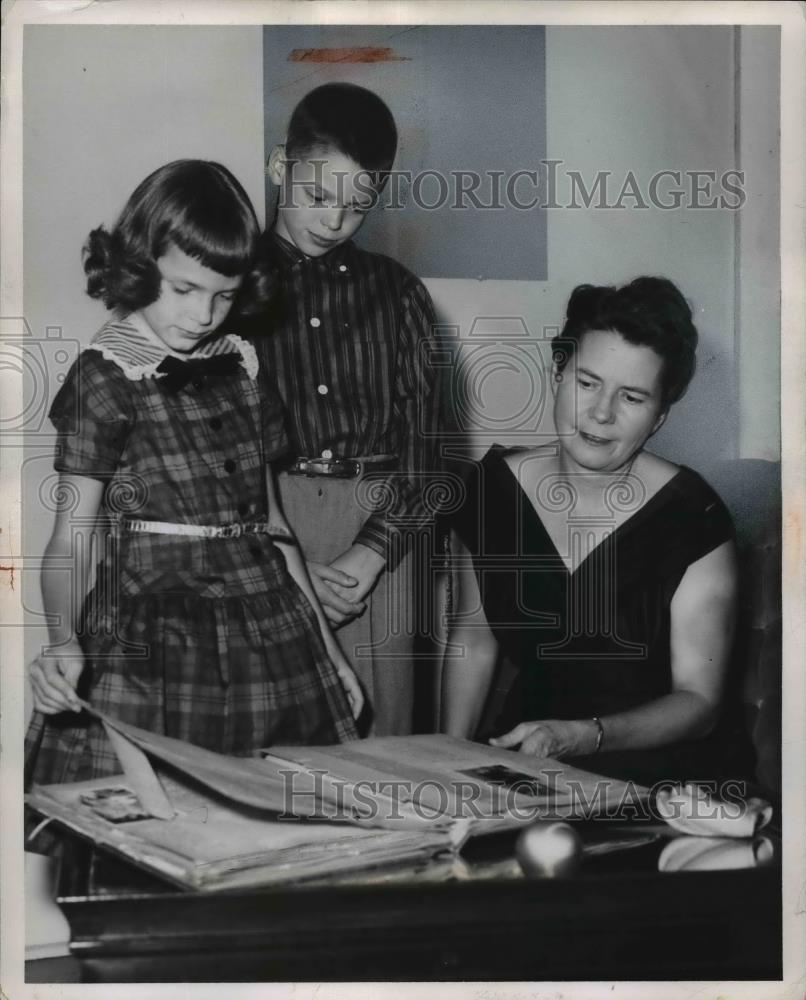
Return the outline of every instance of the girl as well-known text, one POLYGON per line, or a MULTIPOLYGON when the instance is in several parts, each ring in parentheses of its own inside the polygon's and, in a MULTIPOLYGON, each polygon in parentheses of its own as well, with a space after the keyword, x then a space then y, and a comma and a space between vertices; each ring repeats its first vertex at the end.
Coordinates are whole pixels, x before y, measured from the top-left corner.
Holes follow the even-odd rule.
POLYGON ((353 719, 363 705, 360 687, 330 632, 287 524, 277 505, 269 463, 287 447, 279 402, 266 393, 254 349, 236 335, 215 335, 226 316, 261 309, 268 297, 268 276, 257 266, 258 224, 247 195, 229 171, 216 163, 185 160, 168 164, 147 177, 134 192, 110 234, 101 227, 92 232, 83 251, 88 293, 116 312, 78 358, 52 405, 50 417, 58 432, 59 508, 43 566, 42 588, 52 641, 30 670, 36 714, 29 731, 29 779, 41 783, 82 780, 117 773, 121 769, 99 723, 79 710, 77 692, 99 709, 130 723, 229 755, 245 755, 272 743, 325 743, 358 738, 353 719), (92 592, 84 602, 88 581, 86 533, 104 547, 92 592), (57 566, 73 563, 72 589, 57 566))

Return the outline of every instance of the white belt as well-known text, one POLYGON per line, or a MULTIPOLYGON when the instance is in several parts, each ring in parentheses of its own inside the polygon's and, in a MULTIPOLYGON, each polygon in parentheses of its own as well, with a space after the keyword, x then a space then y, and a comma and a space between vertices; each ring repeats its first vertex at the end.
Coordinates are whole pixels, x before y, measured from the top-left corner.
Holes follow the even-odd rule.
POLYGON ((237 522, 232 524, 219 526, 213 525, 199 525, 147 520, 123 519, 118 523, 122 529, 129 532, 209 538, 236 538, 248 534, 271 534, 272 530, 266 522, 255 523, 245 523, 237 522))

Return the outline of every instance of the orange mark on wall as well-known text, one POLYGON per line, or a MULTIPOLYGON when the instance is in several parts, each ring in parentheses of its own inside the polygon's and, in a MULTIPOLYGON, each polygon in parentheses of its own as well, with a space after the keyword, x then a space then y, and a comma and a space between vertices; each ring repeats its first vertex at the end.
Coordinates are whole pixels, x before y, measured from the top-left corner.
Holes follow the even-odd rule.
POLYGON ((369 63, 403 61, 407 61, 407 57, 398 56, 391 47, 374 47, 360 47, 293 49, 287 60, 294 62, 343 63, 369 63))
POLYGON ((14 591, 14 580, 15 568, 12 564, 11 566, 0 566, 0 571, 4 572, 9 574, 9 585, 11 590, 14 591))

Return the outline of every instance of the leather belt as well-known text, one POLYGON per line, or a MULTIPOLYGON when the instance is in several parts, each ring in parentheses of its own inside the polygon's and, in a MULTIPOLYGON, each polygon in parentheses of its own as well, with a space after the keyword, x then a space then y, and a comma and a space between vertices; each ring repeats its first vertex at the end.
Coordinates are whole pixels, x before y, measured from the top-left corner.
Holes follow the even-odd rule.
POLYGON ((383 471, 391 471, 397 467, 397 456, 389 455, 379 455, 352 459, 342 458, 307 458, 301 457, 292 462, 285 470, 292 475, 303 475, 311 477, 320 476, 349 479, 358 477, 368 472, 383 471))

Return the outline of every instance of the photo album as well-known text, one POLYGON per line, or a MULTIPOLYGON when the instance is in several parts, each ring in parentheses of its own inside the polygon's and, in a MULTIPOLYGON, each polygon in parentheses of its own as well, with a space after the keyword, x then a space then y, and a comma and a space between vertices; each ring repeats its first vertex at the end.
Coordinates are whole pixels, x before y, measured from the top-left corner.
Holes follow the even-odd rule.
POLYGON ((443 735, 376 738, 324 747, 273 747, 252 758, 228 757, 101 716, 121 763, 121 774, 87 781, 33 787, 25 800, 33 810, 183 889, 214 890, 292 882, 398 864, 439 864, 457 855, 468 839, 524 826, 538 819, 563 819, 615 813, 627 803, 636 809, 649 793, 643 787, 600 777, 551 760, 528 757, 443 735))

